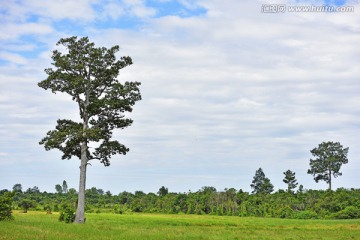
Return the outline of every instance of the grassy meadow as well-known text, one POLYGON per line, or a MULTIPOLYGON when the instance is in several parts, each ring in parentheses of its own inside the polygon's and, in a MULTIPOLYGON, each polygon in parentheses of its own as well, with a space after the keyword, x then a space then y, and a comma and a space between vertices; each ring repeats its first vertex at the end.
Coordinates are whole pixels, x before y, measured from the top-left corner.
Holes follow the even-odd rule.
POLYGON ((26 213, 14 212, 15 221, 6 221, 0 223, 0 240, 25 239, 85 239, 89 240, 108 239, 217 239, 325 239, 360 239, 360 219, 352 220, 300 220, 288 219, 227 217, 203 215, 177 215, 155 214, 135 214, 123 215, 107 213, 95 214, 86 214, 87 220, 84 225, 66 224, 58 221, 58 213, 48 215, 43 212, 30 212, 26 213))

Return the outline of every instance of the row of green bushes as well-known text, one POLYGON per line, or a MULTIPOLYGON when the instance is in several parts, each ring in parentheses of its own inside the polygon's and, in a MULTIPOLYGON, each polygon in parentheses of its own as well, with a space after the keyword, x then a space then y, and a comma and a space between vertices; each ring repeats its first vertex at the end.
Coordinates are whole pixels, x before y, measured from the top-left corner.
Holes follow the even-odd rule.
MULTIPOLYGON (((170 193, 163 191, 158 194, 150 193, 146 194, 141 191, 136 191, 135 193, 123 192, 117 195, 113 195, 109 192, 98 191, 94 188, 87 190, 86 199, 86 212, 113 212, 119 214, 124 214, 133 212, 156 213, 183 214, 208 214, 215 215, 269 217, 303 219, 347 219, 360 218, 360 189, 337 189, 336 191, 310 190, 299 191, 295 193, 281 190, 272 194, 251 194, 242 190, 238 191, 233 188, 222 191, 218 191, 212 187, 204 187, 197 192, 179 193, 170 193)), ((11 194, 13 201, 11 204, 4 204, 4 200, 0 200, 0 204, 6 205, 8 209, 21 209, 25 212, 29 209, 44 211, 51 213, 51 211, 66 213, 67 215, 61 215, 63 221, 70 221, 73 216, 69 213, 75 211, 77 198, 76 193, 56 194, 37 191, 35 192, 16 192, 10 193, 6 191, 0 192, 1 199, 7 199, 11 194)), ((6 207, 1 206, 0 211, 6 207)))

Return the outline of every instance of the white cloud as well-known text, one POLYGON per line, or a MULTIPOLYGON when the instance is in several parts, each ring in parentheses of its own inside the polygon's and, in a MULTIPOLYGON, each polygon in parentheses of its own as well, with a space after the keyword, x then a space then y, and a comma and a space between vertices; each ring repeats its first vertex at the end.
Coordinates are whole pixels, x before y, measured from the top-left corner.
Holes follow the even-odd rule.
POLYGON ((10 24, 6 24, 2 25, 2 27, 3 31, 1 31, 0 36, 0 40, 16 39, 18 37, 22 35, 41 34, 48 34, 52 32, 53 30, 51 26, 45 24, 39 23, 22 23, 24 24, 8 23, 10 24))
POLYGON ((24 2, 29 10, 32 14, 39 14, 37 15, 57 20, 68 19, 72 20, 89 21, 93 20, 95 17, 95 12, 91 5, 92 3, 96 3, 98 1, 90 0, 79 0, 75 1, 69 0, 59 0, 51 1, 33 0, 29 0, 24 2))
POLYGON ((25 64, 27 63, 27 59, 23 57, 19 54, 16 54, 4 51, 0 51, 0 59, 2 59, 12 63, 19 64, 25 64))

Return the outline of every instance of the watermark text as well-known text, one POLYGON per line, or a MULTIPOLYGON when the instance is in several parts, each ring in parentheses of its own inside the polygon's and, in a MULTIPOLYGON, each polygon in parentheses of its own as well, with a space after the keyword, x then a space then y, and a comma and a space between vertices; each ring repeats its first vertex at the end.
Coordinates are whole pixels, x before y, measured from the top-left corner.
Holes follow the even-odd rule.
POLYGON ((284 4, 263 4, 261 7, 261 12, 264 13, 283 13, 287 12, 291 13, 304 12, 312 12, 310 13, 316 12, 320 13, 327 12, 346 12, 346 13, 355 11, 355 7, 353 6, 336 6, 324 5, 318 6, 314 5, 304 6, 288 6, 284 4))

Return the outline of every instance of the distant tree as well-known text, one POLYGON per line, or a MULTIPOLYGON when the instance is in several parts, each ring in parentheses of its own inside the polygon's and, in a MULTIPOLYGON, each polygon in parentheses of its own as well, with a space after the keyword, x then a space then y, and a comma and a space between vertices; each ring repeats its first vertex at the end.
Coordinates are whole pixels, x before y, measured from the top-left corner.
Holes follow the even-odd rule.
POLYGON ((100 195, 104 195, 104 190, 102 189, 97 189, 97 193, 100 195))
POLYGON ((290 171, 292 170, 286 170, 288 171, 282 173, 285 175, 285 176, 283 180, 283 182, 287 184, 288 186, 287 190, 289 193, 293 191, 292 190, 296 188, 298 184, 296 179, 295 176, 295 172, 290 171))
POLYGON ((203 186, 199 192, 205 193, 207 194, 216 193, 217 191, 215 187, 211 186, 203 186))
POLYGON ((163 186, 162 186, 157 193, 159 196, 166 196, 168 193, 168 188, 166 188, 163 186))
POLYGON ((146 196, 146 194, 142 191, 135 191, 134 195, 136 195, 134 196, 140 198, 146 196))
POLYGON ((71 188, 68 190, 68 194, 72 195, 77 193, 76 190, 77 189, 71 188))
POLYGON ((266 194, 270 194, 274 189, 273 190, 274 186, 271 183, 269 178, 266 178, 262 168, 260 168, 256 171, 251 185, 250 185, 253 190, 252 193, 255 194, 261 194, 259 193, 266 194))
POLYGON ((117 154, 125 154, 129 151, 127 147, 112 138, 113 130, 117 128, 124 129, 132 124, 132 120, 125 117, 124 112, 131 112, 134 104, 141 99, 139 87, 140 82, 130 82, 120 83, 117 78, 121 69, 132 64, 132 59, 128 57, 122 57, 116 61, 116 54, 119 50, 119 46, 115 46, 108 49, 104 47, 98 48, 86 37, 78 39, 75 36, 61 39, 56 43, 65 47, 63 53, 55 49, 52 56, 54 68, 45 69, 48 78, 37 84, 46 90, 50 89, 53 93, 60 92, 67 93, 78 105, 81 122, 65 119, 59 119, 55 130, 49 131, 46 136, 40 142, 46 150, 57 149, 63 153, 62 159, 68 159, 75 157, 80 158, 80 175, 78 199, 75 221, 77 223, 84 223, 86 175, 86 171, 90 160, 99 160, 105 166, 109 166, 111 157, 117 154), (92 148, 88 147, 91 143, 92 148))
POLYGON ((297 191, 297 193, 303 193, 304 192, 304 188, 303 185, 299 185, 299 187, 297 191))
POLYGON ((35 202, 29 199, 22 199, 19 203, 19 207, 21 207, 23 211, 23 213, 27 213, 28 209, 32 208, 36 206, 35 202))
POLYGON ((63 181, 62 188, 62 192, 66 194, 67 192, 68 194, 68 188, 67 183, 64 179, 63 181))
POLYGON ((32 187, 34 188, 28 188, 26 191, 26 193, 31 194, 36 193, 40 193, 40 189, 36 186, 32 187))
POLYGON ((22 192, 22 185, 18 183, 13 186, 13 191, 16 192, 22 192))
POLYGON ((12 205, 13 199, 15 192, 4 192, 0 197, 0 221, 9 220, 13 220, 12 211, 12 205))
POLYGON ((56 192, 60 194, 63 193, 63 189, 61 185, 60 184, 56 184, 55 187, 56 192))
POLYGON ((310 168, 307 173, 313 175, 316 182, 322 180, 329 184, 329 190, 333 189, 332 188, 332 176, 335 178, 342 175, 340 171, 341 165, 349 162, 347 156, 349 148, 345 148, 338 142, 334 142, 328 141, 330 142, 324 142, 318 145, 318 147, 310 151, 315 158, 316 159, 310 159, 310 168))

